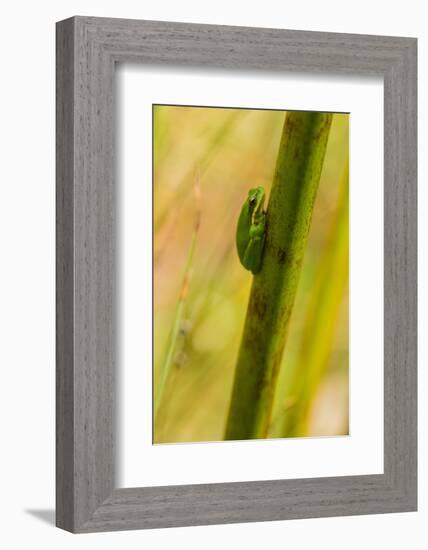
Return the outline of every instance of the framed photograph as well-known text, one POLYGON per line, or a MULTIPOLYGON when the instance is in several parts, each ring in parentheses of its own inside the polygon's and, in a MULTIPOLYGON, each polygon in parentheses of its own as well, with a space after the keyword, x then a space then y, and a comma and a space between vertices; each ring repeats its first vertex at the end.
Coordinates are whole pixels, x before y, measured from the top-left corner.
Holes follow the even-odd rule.
POLYGON ((57 23, 57 439, 56 508, 57 526, 74 533, 410 511, 417 509, 416 232, 417 105, 416 38, 391 37, 83 17, 74 17, 57 23))

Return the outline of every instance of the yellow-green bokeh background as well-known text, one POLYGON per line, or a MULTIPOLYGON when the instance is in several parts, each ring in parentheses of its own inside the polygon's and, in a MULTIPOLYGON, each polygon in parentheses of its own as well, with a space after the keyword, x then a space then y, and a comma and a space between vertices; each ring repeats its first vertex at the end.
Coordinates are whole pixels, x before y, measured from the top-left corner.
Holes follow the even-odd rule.
MULTIPOLYGON (((154 429, 154 442, 222 441, 231 392, 235 365, 246 312, 252 276, 240 265, 235 248, 236 222, 249 188, 260 185, 269 193, 286 111, 158 106, 153 108, 154 155, 154 396, 172 324, 195 224, 194 180, 199 181, 201 193, 200 205, 201 217, 184 316, 185 335, 181 334, 176 343, 174 367, 162 403, 162 414, 154 429)), ((322 258, 328 254, 341 182, 348 157, 349 139, 349 114, 335 114, 333 120, 298 290, 276 392, 270 437, 284 437, 279 428, 283 411, 293 404, 294 396, 290 394, 294 378, 301 374, 301 350, 311 345, 311 338, 304 329, 311 297, 322 258)), ((348 273, 341 295, 337 315, 332 316, 333 334, 321 380, 317 381, 303 430, 299 436, 348 434, 348 273)), ((333 270, 329 284, 338 284, 335 278, 345 276, 333 270)))

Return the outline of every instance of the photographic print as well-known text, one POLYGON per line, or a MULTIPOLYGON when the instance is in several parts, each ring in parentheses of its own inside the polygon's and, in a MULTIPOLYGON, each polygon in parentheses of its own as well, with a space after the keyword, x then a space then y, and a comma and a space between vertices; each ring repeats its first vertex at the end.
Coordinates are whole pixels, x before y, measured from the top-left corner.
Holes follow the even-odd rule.
POLYGON ((153 323, 154 327, 153 376, 153 443, 171 443, 349 435, 349 364, 349 113, 342 113, 173 105, 153 105, 153 323))

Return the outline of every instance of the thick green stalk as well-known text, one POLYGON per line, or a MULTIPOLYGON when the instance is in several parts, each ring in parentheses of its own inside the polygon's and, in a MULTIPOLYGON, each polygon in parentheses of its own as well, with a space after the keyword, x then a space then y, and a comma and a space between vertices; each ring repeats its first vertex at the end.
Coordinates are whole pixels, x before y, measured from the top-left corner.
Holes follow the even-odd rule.
POLYGON ((311 218, 325 154, 332 117, 331 113, 303 112, 289 112, 286 116, 278 154, 276 168, 267 211, 267 230, 265 247, 261 271, 254 276, 240 349, 237 362, 230 406, 225 433, 225 439, 246 439, 267 437, 277 376, 286 340, 287 332, 304 255, 311 218))

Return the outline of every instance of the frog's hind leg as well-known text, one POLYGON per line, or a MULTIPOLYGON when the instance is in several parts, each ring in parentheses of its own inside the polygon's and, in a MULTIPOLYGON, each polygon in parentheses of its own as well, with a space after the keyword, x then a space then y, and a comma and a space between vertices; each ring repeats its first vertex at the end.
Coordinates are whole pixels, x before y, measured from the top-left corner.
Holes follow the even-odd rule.
POLYGON ((264 242, 264 236, 262 237, 253 237, 244 254, 243 263, 246 269, 250 271, 255 274, 260 271, 261 263, 261 253, 263 248, 264 242))

